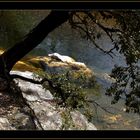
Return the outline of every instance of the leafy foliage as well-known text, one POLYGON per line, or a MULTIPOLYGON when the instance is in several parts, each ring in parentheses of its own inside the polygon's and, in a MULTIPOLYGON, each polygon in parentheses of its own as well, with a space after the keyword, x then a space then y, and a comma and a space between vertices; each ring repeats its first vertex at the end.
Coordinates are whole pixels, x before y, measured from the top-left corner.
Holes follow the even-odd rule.
POLYGON ((112 84, 110 88, 107 91, 107 95, 112 95, 114 96, 114 100, 112 102, 113 104, 118 102, 118 100, 122 97, 124 97, 126 102, 127 110, 125 111, 130 112, 128 111, 140 112, 139 108, 140 104, 140 68, 137 66, 133 66, 133 70, 131 67, 119 67, 115 66, 115 67, 112 71, 111 77, 115 78, 116 80, 116 82, 112 84))
POLYGON ((62 121, 62 125, 61 130, 67 130, 71 127, 74 128, 75 126, 74 121, 73 123, 72 117, 70 113, 70 110, 68 109, 64 109, 66 110, 61 113, 62 121))
MULTIPOLYGON (((116 80, 116 82, 112 84, 110 88, 107 90, 107 94, 109 95, 113 95, 114 97, 114 101, 113 99, 112 103, 116 103, 122 97, 126 98, 125 99, 125 104, 127 108, 127 112, 131 111, 139 113, 140 111, 140 67, 139 63, 140 55, 140 25, 139 27, 140 20, 139 11, 122 11, 120 18, 117 18, 123 31, 122 33, 118 34, 118 41, 115 43, 117 44, 115 47, 117 51, 124 55, 126 62, 126 66, 115 66, 113 70, 112 71, 111 77, 115 78, 116 80)), ((116 13, 117 15, 119 14, 117 13, 116 13)))
POLYGON ((44 83, 43 86, 44 88, 48 90, 49 89, 53 94, 59 106, 67 108, 70 110, 75 110, 75 109, 83 112, 89 119, 90 120, 93 115, 92 113, 93 113, 89 106, 90 102, 88 102, 88 95, 86 91, 85 92, 85 88, 89 88, 91 86, 90 88, 92 88, 99 92, 100 92, 99 87, 96 82, 93 75, 93 78, 92 75, 89 79, 82 74, 80 75, 78 79, 71 76, 71 72, 67 71, 68 72, 64 72, 66 73, 56 75, 52 74, 52 75, 45 73, 47 72, 42 72, 36 73, 40 76, 39 77, 45 78, 47 77, 53 84, 53 88, 48 85, 48 83, 44 83))
POLYGON ((112 83, 111 87, 107 90, 106 94, 114 96, 114 98, 112 102, 113 104, 118 102, 120 98, 125 98, 126 105, 128 113, 131 110, 135 112, 140 112, 140 103, 139 99, 140 93, 140 66, 139 62, 140 58, 140 25, 139 27, 140 21, 140 15, 139 17, 140 11, 138 10, 105 10, 107 11, 101 10, 94 10, 92 11, 83 11, 83 13, 78 12, 71 18, 70 22, 71 26, 81 32, 87 39, 93 43, 95 47, 106 54, 109 54, 113 59, 114 53, 114 51, 118 51, 119 53, 123 55, 126 61, 126 65, 124 66, 117 66, 115 65, 111 75, 110 76, 114 78, 116 81, 115 83, 112 83), (106 50, 95 41, 98 39, 100 39, 102 34, 104 34, 105 32, 105 35, 109 37, 109 38, 112 43, 112 47, 110 50, 106 50))

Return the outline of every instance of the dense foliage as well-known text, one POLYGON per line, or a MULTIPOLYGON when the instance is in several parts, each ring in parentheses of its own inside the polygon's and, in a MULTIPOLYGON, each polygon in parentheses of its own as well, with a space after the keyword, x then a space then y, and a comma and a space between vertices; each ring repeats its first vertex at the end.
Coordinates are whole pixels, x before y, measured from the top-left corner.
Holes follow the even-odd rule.
POLYGON ((114 78, 116 81, 114 84, 113 82, 111 86, 107 91, 106 95, 111 95, 115 98, 114 99, 111 103, 116 103, 120 98, 124 98, 126 102, 127 111, 133 110, 135 112, 140 112, 140 62, 139 64, 140 56, 140 25, 139 27, 140 21, 140 14, 139 10, 105 10, 107 11, 101 10, 95 10, 91 11, 85 11, 82 13, 78 12, 74 14, 74 15, 70 20, 71 27, 79 31, 81 35, 89 41, 93 43, 95 47, 106 54, 110 55, 112 58, 115 56, 115 52, 117 51, 122 55, 124 56, 126 64, 123 66, 117 66, 115 65, 111 75, 110 76, 114 78), (108 37, 112 45, 112 47, 107 50, 103 46, 98 43, 97 44, 97 40, 101 38, 104 34, 108 37))
MULTIPOLYGON (((121 11, 121 13, 122 13, 118 19, 117 19, 120 24, 122 32, 121 33, 116 36, 118 36, 118 40, 116 41, 115 48, 118 51, 122 54, 124 55, 126 62, 126 66, 117 66, 115 65, 114 69, 112 71, 111 77, 115 78, 116 80, 116 82, 112 84, 110 88, 107 90, 107 94, 115 96, 114 97, 114 101, 113 99, 112 103, 116 103, 120 98, 125 98, 126 111, 129 112, 129 111, 138 112, 139 114, 140 110, 140 62, 139 64, 140 56, 140 25, 139 27, 140 20, 139 11, 121 11)), ((115 14, 118 14, 117 16, 120 14, 117 13, 115 14)))
MULTIPOLYGON (((62 107, 66 107, 69 111, 71 110, 75 110, 75 109, 83 112, 90 120, 92 116, 93 116, 92 111, 90 108, 90 104, 93 103, 95 103, 90 100, 91 102, 88 101, 88 95, 89 95, 85 89, 87 89, 91 88, 100 94, 100 90, 99 86, 95 80, 95 76, 87 77, 83 74, 79 74, 78 78, 73 77, 71 72, 69 71, 67 71, 62 74, 49 74, 46 72, 38 71, 34 76, 37 78, 46 78, 50 80, 52 84, 51 86, 47 83, 49 82, 45 82, 41 85, 43 85, 44 89, 48 90, 49 89, 53 95, 55 99, 57 104, 55 105, 58 105, 62 107)), ((93 95, 96 93, 92 93, 93 95)))

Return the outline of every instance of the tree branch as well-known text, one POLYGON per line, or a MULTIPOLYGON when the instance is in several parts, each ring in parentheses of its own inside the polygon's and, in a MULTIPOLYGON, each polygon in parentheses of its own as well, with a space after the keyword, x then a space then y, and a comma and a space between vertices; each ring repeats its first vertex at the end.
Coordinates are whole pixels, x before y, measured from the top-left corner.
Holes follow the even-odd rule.
POLYGON ((16 63, 18 61, 22 58, 39 44, 43 41, 48 34, 61 25, 68 20, 70 15, 69 11, 51 11, 51 13, 43 20, 28 34, 27 35, 24 39, 19 42, 12 47, 5 51, 0 57, 2 57, 5 63, 7 71, 10 72, 13 67, 16 63))
POLYGON ((109 111, 105 108, 96 102, 97 101, 91 100, 87 100, 87 101, 96 105, 106 112, 114 115, 115 114, 109 111))
POLYGON ((116 43, 115 45, 114 40, 112 37, 111 33, 117 32, 121 32, 121 30, 114 28, 109 28, 104 26, 98 22, 96 20, 92 14, 90 12, 86 11, 87 12, 82 12, 88 16, 84 18, 83 16, 84 19, 81 19, 83 18, 79 16, 81 15, 76 14, 72 15, 75 16, 78 18, 77 20, 75 19, 74 20, 72 16, 70 19, 69 20, 70 25, 74 28, 80 30, 78 31, 82 31, 86 34, 85 35, 95 46, 97 48, 104 53, 109 55, 112 59, 114 57, 110 54, 116 55, 113 52, 113 51, 116 47, 116 43), (95 41, 94 36, 88 28, 88 22, 86 21, 88 17, 100 28, 105 32, 112 42, 113 44, 114 42, 114 47, 109 50, 106 51, 99 46, 95 41), (79 21, 76 21, 78 20, 79 19, 79 21))

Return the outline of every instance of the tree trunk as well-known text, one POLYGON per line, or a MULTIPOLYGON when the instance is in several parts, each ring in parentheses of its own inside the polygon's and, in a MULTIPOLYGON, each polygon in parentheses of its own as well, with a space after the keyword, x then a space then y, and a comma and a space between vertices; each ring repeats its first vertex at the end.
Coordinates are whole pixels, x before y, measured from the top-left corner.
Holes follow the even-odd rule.
POLYGON ((33 49, 40 43, 41 43, 46 36, 52 31, 65 22, 69 19, 69 12, 67 11, 53 11, 43 20, 27 35, 25 39, 15 45, 11 48, 4 52, 0 57, 0 74, 5 74, 5 70, 9 73, 10 71, 16 63, 18 61, 33 49))

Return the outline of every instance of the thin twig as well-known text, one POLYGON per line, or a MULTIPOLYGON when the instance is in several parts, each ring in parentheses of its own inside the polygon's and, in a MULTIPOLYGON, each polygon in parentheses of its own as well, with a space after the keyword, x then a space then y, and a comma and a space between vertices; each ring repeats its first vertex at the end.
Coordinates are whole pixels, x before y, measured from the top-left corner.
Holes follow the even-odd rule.
POLYGON ((109 111, 105 108, 96 102, 97 101, 91 100, 87 100, 88 102, 96 104, 96 105, 106 112, 114 115, 114 113, 109 111))

